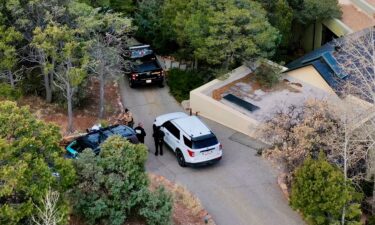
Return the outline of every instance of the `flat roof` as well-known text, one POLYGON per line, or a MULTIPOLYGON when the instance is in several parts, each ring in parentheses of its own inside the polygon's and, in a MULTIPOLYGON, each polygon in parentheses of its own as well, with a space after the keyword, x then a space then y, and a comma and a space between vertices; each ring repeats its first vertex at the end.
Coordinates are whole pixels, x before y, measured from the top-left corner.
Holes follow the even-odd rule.
POLYGON ((189 116, 189 117, 174 119, 173 121, 179 128, 187 133, 192 138, 201 136, 206 135, 208 135, 212 133, 211 131, 198 117, 194 116, 189 116))

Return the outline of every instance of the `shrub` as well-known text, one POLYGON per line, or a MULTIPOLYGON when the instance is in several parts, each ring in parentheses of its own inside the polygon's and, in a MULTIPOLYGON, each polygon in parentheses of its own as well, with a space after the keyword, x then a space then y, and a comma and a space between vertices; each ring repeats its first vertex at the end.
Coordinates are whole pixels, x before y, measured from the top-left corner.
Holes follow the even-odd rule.
POLYGON ((278 66, 274 65, 271 65, 269 62, 265 61, 262 60, 259 65, 255 70, 254 72, 256 80, 258 81, 258 83, 265 87, 269 88, 278 83, 281 76, 281 70, 278 66))
MULTIPOLYGON (((43 199, 49 190, 50 186, 53 190, 63 193, 73 184, 75 176, 74 168, 69 160, 65 160, 62 156, 64 152, 59 145, 61 137, 58 127, 38 120, 34 117, 26 107, 19 108, 14 102, 4 101, 0 103, 0 160, 0 224, 25 224, 33 215, 37 213, 37 208, 42 206, 43 199), (34 207, 33 203, 38 206, 34 207)), ((57 210, 64 218, 62 219, 66 222, 68 210, 66 202, 61 198, 57 206, 57 210)))
POLYGON ((139 215, 145 218, 148 225, 166 225, 171 224, 172 203, 172 199, 171 195, 167 193, 163 187, 159 187, 155 192, 151 192, 146 188, 144 194, 144 200, 143 205, 139 211, 139 215))
POLYGON ((83 216, 90 224, 96 224, 101 223, 115 225, 121 225, 130 217, 143 216, 147 219, 163 217, 171 217, 167 215, 170 210, 160 210, 151 215, 150 210, 154 207, 168 207, 170 200, 164 192, 157 192, 155 195, 148 190, 149 181, 144 166, 147 159, 147 150, 145 145, 136 145, 132 144, 123 138, 118 136, 114 136, 109 138, 102 144, 100 153, 97 157, 91 150, 85 150, 75 162, 75 166, 78 174, 78 181, 77 188, 73 190, 71 195, 74 207, 76 213, 83 216))
POLYGON ((12 100, 14 101, 19 99, 22 95, 21 91, 18 89, 13 88, 8 84, 4 83, 0 83, 0 98, 8 100, 12 100))
POLYGON ((318 159, 314 160, 310 157, 307 158, 302 166, 296 170, 295 177, 292 185, 291 204, 293 208, 300 210, 310 224, 340 224, 343 208, 346 207, 346 215, 345 213, 346 224, 360 224, 359 220, 361 213, 359 201, 361 200, 361 195, 356 191, 350 182, 346 182, 342 173, 339 169, 328 162, 323 152, 320 152, 318 159))
POLYGON ((185 71, 177 69, 173 69, 169 71, 168 76, 168 86, 169 84, 171 94, 173 95, 178 102, 189 99, 190 91, 202 85, 207 81, 210 79, 210 75, 206 75, 202 72, 194 71, 185 71))

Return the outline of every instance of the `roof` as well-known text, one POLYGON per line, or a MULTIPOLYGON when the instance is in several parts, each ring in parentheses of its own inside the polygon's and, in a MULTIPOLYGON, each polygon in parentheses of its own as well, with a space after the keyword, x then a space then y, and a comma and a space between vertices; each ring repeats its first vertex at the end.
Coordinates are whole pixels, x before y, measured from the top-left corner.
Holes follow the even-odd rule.
POLYGON ((165 114, 157 117, 155 120, 154 124, 157 126, 161 126, 163 124, 167 121, 168 121, 180 118, 189 117, 186 113, 180 112, 175 112, 173 113, 165 114))
MULTIPOLYGON (((311 52, 296 60, 286 65, 288 69, 286 72, 298 69, 304 67, 309 66, 313 66, 319 73, 332 89, 338 94, 339 94, 342 87, 346 82, 347 80, 354 81, 350 74, 346 74, 341 66, 346 63, 342 60, 350 60, 351 56, 349 55, 343 55, 347 53, 341 51, 337 46, 342 44, 348 39, 354 37, 360 37, 369 34, 370 28, 348 35, 332 41, 324 45, 320 48, 311 52)), ((361 67, 361 63, 356 66, 361 67)))
POLYGON ((174 124, 178 126, 181 130, 185 131, 191 138, 199 137, 204 135, 208 135, 212 133, 210 129, 197 117, 195 116, 191 116, 182 118, 175 119, 173 120, 174 124))

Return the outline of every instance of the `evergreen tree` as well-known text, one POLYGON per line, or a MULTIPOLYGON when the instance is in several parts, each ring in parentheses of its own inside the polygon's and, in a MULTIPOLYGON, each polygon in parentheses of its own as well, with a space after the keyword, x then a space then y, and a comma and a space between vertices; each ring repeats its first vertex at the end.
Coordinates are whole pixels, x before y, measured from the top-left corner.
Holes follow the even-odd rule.
POLYGON ((323 225, 332 224, 340 224, 343 211, 344 208, 346 212, 345 224, 357 225, 361 224, 359 221, 361 213, 360 206, 361 194, 357 193, 350 182, 346 182, 343 174, 339 169, 328 162, 323 152, 320 152, 318 159, 315 160, 310 157, 307 158, 302 166, 296 170, 294 180, 292 185, 291 202, 292 207, 301 211, 307 220, 312 224, 323 225))
MULTIPOLYGON (((61 137, 57 126, 45 123, 36 119, 26 107, 18 108, 14 102, 5 101, 0 103, 0 195, 1 202, 0 207, 0 224, 27 224, 31 217, 36 211, 33 203, 39 206, 50 187, 55 190, 63 193, 73 184, 75 177, 74 169, 70 161, 62 157, 64 151, 59 145, 61 137)), ((59 212, 67 219, 67 205, 60 199, 58 207, 59 212)))
POLYGON ((72 199, 76 212, 85 217, 90 224, 96 224, 101 223, 105 224, 118 225, 124 224, 129 217, 139 215, 146 219, 147 224, 160 225, 169 225, 172 207, 170 196, 161 189, 154 193, 148 190, 149 181, 145 169, 145 163, 147 159, 147 149, 145 145, 136 145, 132 144, 123 138, 118 136, 112 136, 105 141, 101 146, 101 151, 97 157, 90 149, 85 150, 75 162, 75 166, 78 174, 78 182, 77 187, 72 193, 72 199))

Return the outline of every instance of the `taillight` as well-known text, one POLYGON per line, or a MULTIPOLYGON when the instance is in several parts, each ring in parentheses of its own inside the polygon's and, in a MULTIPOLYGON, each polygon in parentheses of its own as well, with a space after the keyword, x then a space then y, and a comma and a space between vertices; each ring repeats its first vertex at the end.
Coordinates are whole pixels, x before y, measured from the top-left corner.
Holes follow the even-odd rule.
POLYGON ((195 152, 190 150, 188 150, 188 153, 190 157, 194 157, 195 156, 195 152))
POLYGON ((137 78, 138 74, 132 74, 132 78, 133 80, 137 78))
POLYGON ((223 148, 223 145, 221 143, 219 146, 220 150, 224 149, 223 148))

